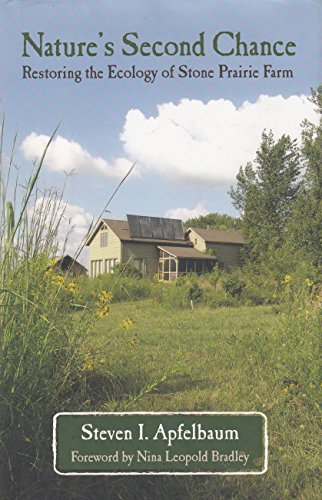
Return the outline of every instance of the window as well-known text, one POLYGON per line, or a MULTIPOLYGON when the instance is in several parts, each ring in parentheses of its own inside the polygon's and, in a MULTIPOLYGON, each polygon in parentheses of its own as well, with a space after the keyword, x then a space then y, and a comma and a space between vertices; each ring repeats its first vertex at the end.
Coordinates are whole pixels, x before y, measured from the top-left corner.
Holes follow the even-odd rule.
POLYGON ((104 247, 108 246, 108 233, 106 232, 101 232, 100 235, 100 247, 104 247))
POLYGON ((95 277, 103 272, 103 260, 95 260, 91 261, 91 277, 95 277))
POLYGON ((158 272, 159 278, 163 281, 172 281, 176 279, 177 277, 177 270, 178 260, 174 257, 164 252, 162 252, 159 261, 159 267, 158 272))
POLYGON ((104 264, 104 273, 108 273, 112 274, 113 272, 113 268, 117 263, 118 259, 112 258, 114 259, 105 259, 104 264))
POLYGON ((133 261, 133 267, 139 271, 143 276, 145 273, 145 263, 144 259, 136 258, 134 258, 133 261))
POLYGON ((197 260, 196 263, 196 271, 198 275, 199 273, 199 275, 203 273, 204 269, 204 262, 200 260, 197 260))
POLYGON ((110 259, 111 262, 110 267, 110 272, 113 273, 113 268, 117 263, 118 260, 116 259, 110 259))
POLYGON ((190 259, 188 259, 187 262, 187 271, 188 273, 192 273, 195 272, 195 261, 190 259))

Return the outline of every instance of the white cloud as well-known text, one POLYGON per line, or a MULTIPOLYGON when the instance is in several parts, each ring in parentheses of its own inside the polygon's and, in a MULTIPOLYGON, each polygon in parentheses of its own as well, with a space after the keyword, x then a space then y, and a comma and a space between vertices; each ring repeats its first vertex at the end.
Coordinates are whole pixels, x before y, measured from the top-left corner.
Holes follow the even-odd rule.
POLYGON ((202 203, 199 202, 195 207, 191 209, 187 208, 181 208, 171 209, 167 211, 165 216, 169 218, 179 219, 185 221, 191 218, 195 218, 200 216, 204 216, 208 214, 209 210, 204 207, 202 203))
POLYGON ((182 99, 179 104, 167 103, 158 106, 158 111, 156 117, 147 117, 138 109, 133 109, 128 112, 121 138, 125 152, 130 159, 138 161, 138 167, 141 171, 150 171, 157 172, 166 178, 183 182, 224 184, 233 182, 240 166, 254 159, 261 140, 261 135, 264 129, 273 130, 276 138, 280 137, 283 133, 288 134, 293 138, 300 138, 301 132, 300 124, 305 117, 316 123, 317 117, 313 107, 305 96, 293 96, 286 98, 279 96, 273 97, 262 95, 253 103, 246 101, 238 108, 228 99, 211 100, 207 103, 197 100, 182 99))
MULTIPOLYGON (((44 160, 44 164, 49 170, 56 171, 63 171, 67 173, 73 171, 78 173, 120 178, 124 176, 131 166, 129 160, 122 158, 118 158, 111 163, 100 157, 94 157, 78 143, 67 139, 58 135, 52 142, 49 147, 44 160)), ((29 160, 33 161, 41 157, 49 141, 50 137, 45 135, 39 135, 33 132, 22 141, 21 149, 25 157, 29 160)))
MULTIPOLYGON (((262 130, 273 130, 276 139, 285 133, 298 140, 301 135, 301 123, 305 117, 316 124, 318 117, 306 96, 292 96, 288 97, 260 95, 255 102, 245 101, 240 107, 236 107, 230 100, 220 99, 205 103, 200 100, 183 99, 177 104, 165 103, 158 106, 156 116, 146 116, 140 109, 132 109, 128 111, 120 138, 123 145, 124 155, 111 162, 99 156, 93 156, 77 142, 69 140, 61 136, 57 136, 50 145, 44 161, 45 167, 54 171, 77 172, 81 174, 119 178, 123 177, 133 163, 137 162, 134 174, 154 172, 169 180, 200 185, 207 184, 220 185, 234 183, 239 167, 254 159, 261 140, 262 130)), ((24 139, 21 149, 27 159, 32 160, 41 156, 50 137, 33 132, 24 139)))
MULTIPOLYGON (((37 220, 39 225, 45 226, 46 228, 59 226, 56 237, 58 246, 57 252, 59 255, 64 254, 68 254, 74 257, 88 231, 93 220, 93 216, 81 207, 63 201, 59 202, 46 197, 40 197, 29 211, 29 216, 37 220)), ((86 257, 80 259, 86 266, 86 257)))

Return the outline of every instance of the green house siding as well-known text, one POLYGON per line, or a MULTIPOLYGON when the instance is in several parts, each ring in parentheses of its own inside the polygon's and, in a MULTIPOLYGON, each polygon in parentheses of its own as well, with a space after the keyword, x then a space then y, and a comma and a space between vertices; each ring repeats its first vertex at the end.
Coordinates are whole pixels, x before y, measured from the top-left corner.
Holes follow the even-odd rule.
POLYGON ((123 263, 129 262, 132 266, 134 263, 134 259, 142 259, 144 263, 144 274, 149 277, 151 277, 158 272, 159 251, 155 243, 123 242, 122 259, 123 263))
POLYGON ((108 272, 110 262, 116 261, 119 262, 121 261, 121 241, 115 234, 112 230, 108 229, 104 230, 99 230, 91 242, 89 246, 89 276, 92 277, 96 275, 104 272, 108 272), (101 236, 100 236, 102 232, 107 233, 107 246, 101 246, 101 236))
POLYGON ((212 249, 215 251, 218 262, 225 270, 231 271, 236 269, 241 266, 241 260, 240 253, 243 245, 235 243, 209 242, 205 241, 204 238, 199 235, 192 229, 191 229, 188 235, 194 246, 198 251, 204 252, 208 249, 212 249))
POLYGON ((240 253, 243 245, 224 243, 207 243, 207 248, 215 250, 216 254, 219 264, 229 271, 232 271, 236 269, 241 266, 241 260, 240 253))

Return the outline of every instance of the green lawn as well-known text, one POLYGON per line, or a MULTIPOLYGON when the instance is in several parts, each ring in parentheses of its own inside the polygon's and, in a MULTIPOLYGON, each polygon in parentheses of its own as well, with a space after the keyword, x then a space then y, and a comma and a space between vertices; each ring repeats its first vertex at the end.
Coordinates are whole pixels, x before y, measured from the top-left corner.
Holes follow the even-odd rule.
POLYGON ((273 391, 272 383, 278 387, 278 381, 271 376, 267 379, 267 371, 270 361, 267 346, 278 323, 277 317, 266 307, 223 308, 219 309, 171 310, 156 306, 149 300, 143 302, 112 304, 110 317, 100 321, 91 339, 91 347, 98 350, 96 357, 100 362, 103 372, 105 362, 109 371, 118 376, 120 383, 128 384, 127 389, 131 392, 137 392, 147 383, 160 380, 165 375, 170 376, 157 389, 133 405, 133 410, 223 410, 261 410, 273 391), (128 318, 134 320, 134 325, 125 331, 120 326, 123 320, 128 318), (254 344, 258 339, 258 350, 254 352, 254 344), (137 338, 137 343, 132 343, 133 338, 137 338))
POLYGON ((265 476, 254 477, 204 478, 157 478, 153 480, 136 480, 123 478, 122 487, 130 486, 132 492, 129 497, 125 492, 121 498, 149 498, 149 492, 153 485, 156 498, 189 498, 193 499, 242 498, 295 498, 306 499, 319 497, 317 482, 318 460, 318 423, 303 388, 293 394, 285 392, 285 381, 279 368, 285 346, 280 316, 275 314, 270 306, 207 309, 202 307, 191 310, 165 308, 157 305, 150 299, 138 302, 112 304, 110 315, 98 322, 84 349, 93 353, 94 369, 92 373, 93 399, 88 403, 89 409, 148 411, 263 411, 269 418, 269 470, 265 476), (122 321, 129 318, 135 322, 127 331, 121 328, 122 321), (130 398, 120 397, 120 394, 130 394, 130 398))

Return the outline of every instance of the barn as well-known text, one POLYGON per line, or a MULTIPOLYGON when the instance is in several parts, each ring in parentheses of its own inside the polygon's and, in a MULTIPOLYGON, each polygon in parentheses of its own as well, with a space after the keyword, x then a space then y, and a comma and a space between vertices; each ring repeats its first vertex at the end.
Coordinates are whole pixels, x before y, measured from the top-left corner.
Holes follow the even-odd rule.
POLYGON ((70 276, 85 275, 87 274, 87 269, 75 259, 68 255, 58 256, 54 259, 56 263, 51 267, 55 272, 59 272, 70 275, 70 276))

